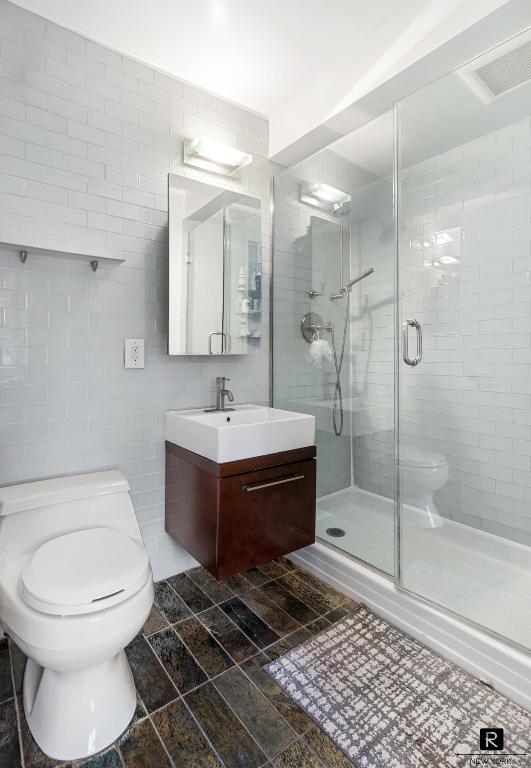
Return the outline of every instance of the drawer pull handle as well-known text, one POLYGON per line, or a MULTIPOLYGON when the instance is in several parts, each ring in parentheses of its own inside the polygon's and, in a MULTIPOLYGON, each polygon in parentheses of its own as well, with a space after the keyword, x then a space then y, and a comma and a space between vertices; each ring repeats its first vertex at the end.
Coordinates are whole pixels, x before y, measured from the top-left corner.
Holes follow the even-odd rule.
POLYGON ((263 489, 296 481, 304 479, 304 475, 300 474, 272 481, 253 485, 244 485, 242 489, 248 492, 257 491, 263 489))

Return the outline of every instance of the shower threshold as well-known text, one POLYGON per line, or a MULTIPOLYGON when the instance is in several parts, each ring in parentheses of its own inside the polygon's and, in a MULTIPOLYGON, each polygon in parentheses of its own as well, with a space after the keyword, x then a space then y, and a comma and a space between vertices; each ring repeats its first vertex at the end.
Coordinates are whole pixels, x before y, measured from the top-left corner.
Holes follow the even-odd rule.
MULTIPOLYGON (((440 606, 525 648, 529 648, 531 641, 531 548, 445 518, 440 528, 421 527, 415 523, 419 518, 412 507, 404 506, 400 530, 401 546, 401 586, 413 593, 440 606)), ((395 540, 394 500, 355 487, 351 487, 320 498, 317 503, 316 535, 323 541, 391 576, 394 572, 395 540), (340 538, 330 536, 326 530, 331 528, 342 528, 346 534, 340 538)))

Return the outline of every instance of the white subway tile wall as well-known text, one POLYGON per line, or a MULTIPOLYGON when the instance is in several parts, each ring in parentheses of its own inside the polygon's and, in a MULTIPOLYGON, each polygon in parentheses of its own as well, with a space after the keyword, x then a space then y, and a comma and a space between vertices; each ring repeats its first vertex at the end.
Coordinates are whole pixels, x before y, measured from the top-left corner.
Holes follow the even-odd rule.
POLYGON ((27 262, 22 266, 14 249, 0 249, 0 361, 1 401, 0 483, 19 482, 49 476, 120 466, 130 481, 136 511, 157 579, 189 568, 191 560, 164 531, 164 462, 163 417, 165 409, 196 406, 212 402, 215 375, 227 375, 238 402, 269 402, 268 292, 270 265, 270 243, 268 218, 269 172, 267 161, 268 125, 264 119, 60 27, 5 0, 0 0, 0 241, 19 242, 30 247, 27 262), (167 357, 167 172, 202 178, 261 198, 264 223, 263 253, 264 321, 260 354, 228 359, 174 358, 167 357), (182 139, 199 135, 213 137, 259 156, 240 182, 228 183, 182 168, 182 139), (109 252, 126 260, 120 267, 101 264, 93 274, 87 262, 31 254, 31 245, 84 253, 109 252), (124 370, 123 346, 126 336, 146 339, 146 369, 124 370))
MULTIPOLYGON (((353 272, 357 274, 372 266, 375 272, 353 289, 353 309, 351 330, 352 350, 351 383, 361 408, 356 414, 356 428, 353 435, 353 473, 357 487, 392 498, 396 493, 394 427, 395 402, 394 381, 396 292, 395 287, 395 242, 392 177, 386 177, 367 185, 352 194, 352 257, 353 272)), ((392 160, 392 145, 389 149, 389 166, 392 160)))
POLYGON ((527 118, 401 171, 401 207, 400 282, 403 316, 416 316, 424 327, 424 359, 422 365, 402 375, 401 434, 447 456, 451 479, 435 497, 440 512, 452 519, 531 546, 531 118, 527 118))
MULTIPOLYGON (((325 361, 320 366, 312 363, 309 354, 309 345, 301 335, 301 321, 304 314, 311 311, 319 314, 324 323, 331 322, 334 327, 336 347, 340 353, 345 313, 345 300, 331 301, 330 296, 351 273, 349 238, 349 216, 339 217, 326 214, 299 201, 299 186, 305 182, 321 182, 347 191, 372 178, 371 174, 362 171, 339 154, 325 150, 275 177, 275 196, 274 239, 275 244, 273 326, 273 396, 275 405, 309 413, 316 416, 317 472, 317 492, 320 497, 347 487, 352 481, 351 436, 358 420, 358 400, 350 384, 351 345, 349 335, 346 342, 342 376, 344 404, 344 430, 340 438, 333 433, 332 408, 336 376, 333 360, 325 361), (320 292, 323 287, 324 294, 315 298, 308 297, 311 289, 320 292), (341 222, 343 222, 343 254, 341 250, 341 222)), ((350 313, 357 314, 360 294, 357 290, 350 313)), ((324 331, 320 336, 331 343, 331 335, 324 331)))

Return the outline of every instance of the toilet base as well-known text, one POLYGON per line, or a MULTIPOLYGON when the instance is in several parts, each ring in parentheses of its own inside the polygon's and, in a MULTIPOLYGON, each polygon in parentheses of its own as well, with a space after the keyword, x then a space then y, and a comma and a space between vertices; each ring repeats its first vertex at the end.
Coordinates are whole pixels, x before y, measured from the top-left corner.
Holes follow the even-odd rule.
POLYGON ((41 667, 33 659, 28 659, 24 675, 23 690, 24 711, 29 728, 37 744, 45 754, 57 760, 74 760, 86 757, 98 752, 110 745, 126 729, 134 714, 136 706, 136 691, 131 671, 125 653, 122 649, 118 654, 106 662, 75 672, 60 672, 41 667))

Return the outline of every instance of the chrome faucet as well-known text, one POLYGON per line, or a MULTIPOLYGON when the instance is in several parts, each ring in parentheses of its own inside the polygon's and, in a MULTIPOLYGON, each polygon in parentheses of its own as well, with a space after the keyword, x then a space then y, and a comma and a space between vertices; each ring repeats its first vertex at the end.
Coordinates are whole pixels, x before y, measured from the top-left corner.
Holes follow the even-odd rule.
POLYGON ((232 411, 236 409, 228 407, 225 406, 225 397, 231 402, 235 400, 232 392, 226 388, 226 381, 230 381, 230 379, 225 377, 216 377, 216 406, 213 408, 205 409, 205 412, 217 412, 232 411))

